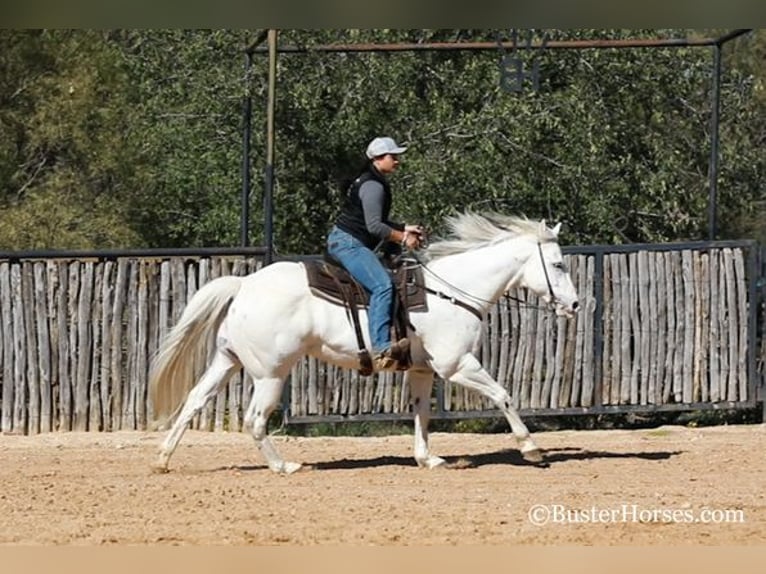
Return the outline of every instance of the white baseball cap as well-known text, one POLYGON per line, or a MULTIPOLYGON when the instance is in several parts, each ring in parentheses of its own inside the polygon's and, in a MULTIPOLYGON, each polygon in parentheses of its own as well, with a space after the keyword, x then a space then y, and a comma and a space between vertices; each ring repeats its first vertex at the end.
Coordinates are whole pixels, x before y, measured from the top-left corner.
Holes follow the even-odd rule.
POLYGON ((407 147, 399 146, 391 137, 377 137, 371 141, 366 150, 366 156, 371 159, 388 154, 399 154, 405 152, 407 147))

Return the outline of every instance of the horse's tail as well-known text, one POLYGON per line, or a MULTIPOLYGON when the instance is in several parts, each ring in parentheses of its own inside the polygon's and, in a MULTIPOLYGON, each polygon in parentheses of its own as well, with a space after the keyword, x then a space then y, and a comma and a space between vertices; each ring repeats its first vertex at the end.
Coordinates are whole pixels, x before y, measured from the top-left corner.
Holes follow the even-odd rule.
POLYGON ((178 322, 165 337, 153 358, 149 374, 149 394, 152 400, 153 408, 152 428, 161 428, 172 418, 195 382, 194 359, 207 341, 210 333, 218 329, 233 298, 240 289, 242 278, 237 276, 223 276, 208 282, 191 297, 178 322))

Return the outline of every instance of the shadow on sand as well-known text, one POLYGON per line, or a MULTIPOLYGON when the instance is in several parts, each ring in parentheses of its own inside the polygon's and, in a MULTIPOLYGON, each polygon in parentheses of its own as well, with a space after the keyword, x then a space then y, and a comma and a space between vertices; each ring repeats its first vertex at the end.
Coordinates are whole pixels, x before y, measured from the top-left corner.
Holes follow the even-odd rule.
MULTIPOLYGON (((664 460, 680 454, 683 451, 662 451, 631 453, 626 453, 602 451, 594 451, 576 448, 543 450, 543 463, 537 464, 526 461, 517 449, 506 449, 494 452, 443 457, 447 462, 447 468, 476 468, 492 465, 502 465, 544 467, 572 461, 577 461, 614 458, 619 459, 664 460)), ((313 468, 320 470, 367 468, 381 466, 417 466, 412 457, 405 457, 383 456, 385 457, 349 459, 314 463, 313 468)))
MULTIPOLYGON (((569 462, 602 459, 632 459, 652 461, 667 460, 683 453, 683 451, 656 451, 631 453, 587 450, 574 447, 551 449, 543 451, 543 463, 537 464, 526 461, 518 450, 506 449, 494 452, 443 457, 447 462, 447 468, 476 468, 493 465, 526 466, 544 468, 569 462)), ((416 467, 416 462, 412 456, 381 456, 372 458, 347 458, 330 461, 323 461, 305 464, 307 468, 317 470, 341 470, 360 469, 389 466, 416 467)), ((263 470, 268 468, 264 465, 218 467, 215 471, 237 471, 246 472, 263 470)))

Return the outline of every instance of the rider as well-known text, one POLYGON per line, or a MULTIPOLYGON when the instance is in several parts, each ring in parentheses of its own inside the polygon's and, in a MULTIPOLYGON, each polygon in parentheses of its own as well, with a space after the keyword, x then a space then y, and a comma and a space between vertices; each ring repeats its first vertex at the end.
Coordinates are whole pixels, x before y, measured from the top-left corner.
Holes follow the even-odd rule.
POLYGON ((392 316, 394 287, 391 276, 375 253, 376 248, 393 244, 408 249, 419 249, 424 238, 422 227, 415 225, 406 225, 389 220, 392 198, 391 188, 386 176, 394 172, 399 164, 399 156, 408 148, 400 146, 390 137, 376 137, 369 144, 366 150, 367 163, 364 170, 348 188, 342 209, 327 239, 327 251, 370 293, 369 312, 369 331, 373 354, 373 366, 377 370, 393 367, 409 348, 409 339, 402 338, 392 344, 390 334, 392 316))

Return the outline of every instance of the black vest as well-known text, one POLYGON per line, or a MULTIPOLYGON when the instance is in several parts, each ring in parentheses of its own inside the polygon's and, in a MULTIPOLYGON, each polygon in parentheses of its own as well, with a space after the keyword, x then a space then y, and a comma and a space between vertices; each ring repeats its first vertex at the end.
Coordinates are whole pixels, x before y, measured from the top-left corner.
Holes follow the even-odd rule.
POLYGON ((382 211, 382 220, 387 224, 392 202, 391 190, 388 181, 371 166, 369 170, 365 171, 352 182, 347 191, 343 206, 336 222, 336 226, 359 240, 369 248, 374 249, 381 240, 372 234, 367 230, 361 199, 359 194, 362 184, 372 179, 382 183, 384 190, 384 203, 382 211))

